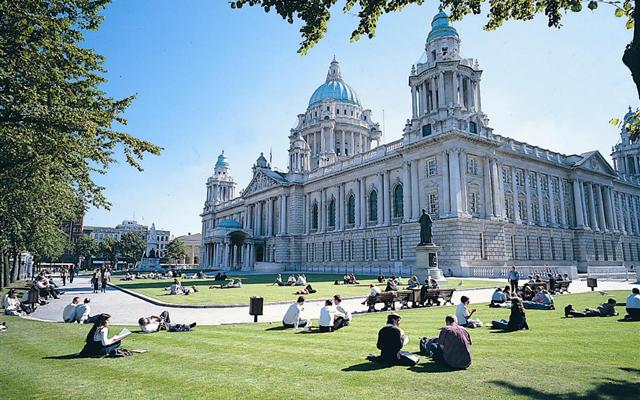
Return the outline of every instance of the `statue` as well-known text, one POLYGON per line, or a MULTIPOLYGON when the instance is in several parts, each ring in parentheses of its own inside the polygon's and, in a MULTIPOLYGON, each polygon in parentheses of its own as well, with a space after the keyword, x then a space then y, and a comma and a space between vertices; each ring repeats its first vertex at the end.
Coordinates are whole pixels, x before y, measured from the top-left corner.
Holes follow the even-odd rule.
POLYGON ((156 255, 156 253, 154 249, 151 249, 149 253, 149 257, 147 258, 157 258, 156 255))
POLYGON ((419 220, 420 226, 420 246, 428 244, 433 244, 432 239, 432 225, 433 221, 429 214, 423 208, 422 214, 419 220))

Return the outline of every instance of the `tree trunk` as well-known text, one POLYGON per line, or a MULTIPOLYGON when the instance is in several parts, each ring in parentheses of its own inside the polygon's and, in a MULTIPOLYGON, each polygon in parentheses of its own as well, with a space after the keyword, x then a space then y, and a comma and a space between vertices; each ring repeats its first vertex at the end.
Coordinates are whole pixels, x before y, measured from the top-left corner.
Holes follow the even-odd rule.
POLYGON ((4 284, 5 286, 9 285, 10 281, 10 275, 11 270, 10 259, 10 253, 6 250, 5 253, 3 257, 4 262, 3 271, 3 276, 4 284))
POLYGON ((17 251, 14 251, 13 256, 14 256, 14 260, 11 272, 11 274, 10 278, 12 283, 18 280, 20 268, 20 257, 21 253, 17 251))
POLYGON ((622 59, 623 63, 629 68, 637 90, 639 99, 640 99, 640 8, 639 10, 640 0, 636 0, 633 14, 634 24, 634 31, 633 38, 625 50, 622 59))
POLYGON ((4 279, 5 257, 4 258, 5 251, 4 249, 0 247, 0 290, 4 288, 5 284, 4 279))

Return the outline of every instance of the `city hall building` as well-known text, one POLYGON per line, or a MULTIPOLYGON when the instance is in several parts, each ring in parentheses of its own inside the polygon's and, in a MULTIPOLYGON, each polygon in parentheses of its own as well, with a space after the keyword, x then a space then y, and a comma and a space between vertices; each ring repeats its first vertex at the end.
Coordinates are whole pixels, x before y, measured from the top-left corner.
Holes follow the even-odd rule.
POLYGON ((382 133, 372 115, 344 79, 338 61, 332 60, 325 82, 311 96, 307 110, 298 116, 297 126, 291 130, 287 172, 276 170, 261 154, 253 167, 253 178, 246 188, 238 193, 225 153, 219 156, 212 176, 206 181, 207 192, 202 218, 202 244, 201 263, 202 267, 264 271, 289 270, 315 271, 400 272, 407 275, 415 264, 415 247, 419 241, 419 217, 423 208, 434 218, 434 242, 440 246, 439 264, 442 269, 463 276, 482 276, 508 266, 565 267, 583 272, 592 267, 626 267, 640 260, 640 142, 632 143, 624 130, 613 150, 614 168, 598 151, 566 155, 494 133, 482 108, 480 86, 482 72, 476 60, 460 56, 460 37, 442 11, 434 17, 421 59, 412 67, 408 81, 413 104, 400 140, 380 144, 382 133))

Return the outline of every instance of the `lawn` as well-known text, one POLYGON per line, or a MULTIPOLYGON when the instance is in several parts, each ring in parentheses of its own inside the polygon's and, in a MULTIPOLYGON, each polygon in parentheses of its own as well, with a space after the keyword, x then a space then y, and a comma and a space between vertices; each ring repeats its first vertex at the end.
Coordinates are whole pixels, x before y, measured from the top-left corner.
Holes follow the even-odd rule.
MULTIPOLYGON (((597 293, 557 296, 558 311, 527 311, 530 330, 511 333, 496 333, 487 328, 472 329, 473 349, 473 365, 466 371, 443 371, 423 357, 419 366, 383 368, 363 360, 367 354, 375 351, 376 332, 385 322, 385 312, 356 316, 353 325, 334 333, 318 334, 280 329, 278 324, 253 324, 200 327, 189 333, 132 334, 126 341, 126 349, 149 349, 146 353, 122 359, 74 359, 73 354, 80 350, 88 326, 36 322, 13 317, 0 317, 9 327, 9 332, 0 333, 0 398, 83 399, 100 398, 253 399, 371 399, 389 397, 400 399, 418 398, 439 399, 555 399, 560 400, 637 398, 640 388, 640 369, 638 362, 640 343, 640 322, 618 322, 618 317, 604 318, 564 319, 561 310, 569 301, 577 308, 595 305, 605 299, 597 293)), ((403 310, 402 327, 411 338, 406 350, 417 351, 420 336, 436 335, 445 315, 453 311, 453 307, 403 310)), ((481 304, 477 316, 484 321, 507 316, 509 310, 493 309, 481 304)), ((615 297, 622 299, 627 293, 617 292, 615 297)))
MULTIPOLYGON (((280 287, 272 285, 276 275, 270 274, 263 275, 250 275, 240 276, 243 280, 243 287, 232 289, 209 289, 210 285, 222 283, 211 279, 185 279, 181 281, 182 285, 189 286, 195 285, 199 292, 185 296, 170 295, 166 289, 172 284, 172 279, 156 280, 145 280, 125 281, 117 279, 113 279, 112 283, 164 302, 176 304, 247 304, 250 296, 262 296, 266 302, 292 301, 298 296, 294 293, 302 287, 280 287)), ((365 297, 369 292, 369 283, 376 283, 384 290, 384 285, 377 283, 376 277, 358 277, 360 285, 333 285, 336 279, 342 280, 342 275, 328 274, 307 274, 308 281, 318 293, 304 296, 309 299, 323 299, 338 294, 346 298, 351 297, 365 297)), ((464 280, 452 278, 441 287, 451 287, 462 289, 485 287, 493 287, 497 285, 496 281, 482 280, 464 280)), ((285 281, 288 276, 284 275, 285 281)))

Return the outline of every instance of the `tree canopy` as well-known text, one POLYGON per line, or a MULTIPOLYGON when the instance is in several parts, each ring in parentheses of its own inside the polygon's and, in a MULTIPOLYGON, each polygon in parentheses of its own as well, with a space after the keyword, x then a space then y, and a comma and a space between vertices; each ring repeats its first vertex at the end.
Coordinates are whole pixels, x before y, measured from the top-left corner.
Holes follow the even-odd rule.
POLYGON ((135 232, 127 232, 122 234, 117 247, 120 256, 129 262, 134 263, 141 259, 146 249, 147 243, 142 234, 135 232))
POLYGON ((165 258, 170 262, 174 262, 181 261, 183 257, 187 256, 187 250, 184 242, 180 238, 176 238, 171 240, 167 246, 167 252, 165 258))

